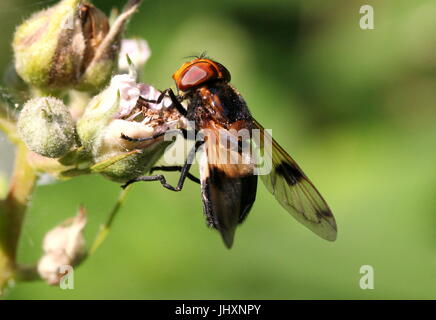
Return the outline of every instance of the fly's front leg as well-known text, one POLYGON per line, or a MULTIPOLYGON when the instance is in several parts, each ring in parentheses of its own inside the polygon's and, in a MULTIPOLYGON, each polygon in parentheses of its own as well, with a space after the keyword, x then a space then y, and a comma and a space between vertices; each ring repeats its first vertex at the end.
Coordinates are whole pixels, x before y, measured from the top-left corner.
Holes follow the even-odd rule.
POLYGON ((158 104, 162 102, 163 98, 168 94, 171 100, 173 105, 183 117, 187 115, 187 111, 183 106, 171 88, 167 89, 163 90, 157 100, 153 100, 141 98, 142 99, 147 102, 150 103, 158 104))
POLYGON ((167 93, 169 89, 165 89, 167 90, 163 90, 159 96, 157 100, 146 99, 141 97, 141 95, 139 98, 146 102, 155 104, 159 104, 163 99, 167 93))
POLYGON ((183 106, 171 88, 170 88, 165 91, 167 91, 172 102, 174 107, 175 107, 182 116, 186 117, 187 115, 187 111, 183 106))

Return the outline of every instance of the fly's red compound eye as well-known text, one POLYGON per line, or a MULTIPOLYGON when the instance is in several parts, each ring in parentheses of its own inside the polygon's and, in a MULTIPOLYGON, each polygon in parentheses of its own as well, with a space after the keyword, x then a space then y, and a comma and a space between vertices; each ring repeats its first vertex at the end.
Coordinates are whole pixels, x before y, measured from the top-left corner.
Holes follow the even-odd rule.
POLYGON ((208 59, 196 59, 192 61, 184 64, 173 76, 173 78, 176 82, 177 87, 182 91, 185 91, 198 86, 208 81, 222 79, 226 81, 230 81, 230 75, 228 71, 220 64, 208 59))
POLYGON ((184 91, 189 88, 197 86, 207 81, 218 78, 218 73, 216 69, 210 64, 205 62, 199 62, 188 67, 180 78, 179 87, 182 91, 184 91))

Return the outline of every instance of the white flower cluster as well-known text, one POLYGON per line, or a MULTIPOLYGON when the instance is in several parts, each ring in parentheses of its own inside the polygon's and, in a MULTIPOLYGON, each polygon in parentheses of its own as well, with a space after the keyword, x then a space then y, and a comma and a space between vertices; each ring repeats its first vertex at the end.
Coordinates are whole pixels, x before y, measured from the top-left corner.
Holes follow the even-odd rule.
MULTIPOLYGON (((111 80, 110 89, 118 90, 120 97, 119 112, 117 116, 119 118, 123 118, 131 114, 137 103, 139 96, 147 100, 157 100, 162 92, 149 85, 141 83, 137 83, 136 79, 130 74, 115 75, 111 80)), ((158 104, 150 103, 148 107, 155 110, 160 110, 163 108, 167 108, 172 104, 170 98, 166 97, 158 104)))

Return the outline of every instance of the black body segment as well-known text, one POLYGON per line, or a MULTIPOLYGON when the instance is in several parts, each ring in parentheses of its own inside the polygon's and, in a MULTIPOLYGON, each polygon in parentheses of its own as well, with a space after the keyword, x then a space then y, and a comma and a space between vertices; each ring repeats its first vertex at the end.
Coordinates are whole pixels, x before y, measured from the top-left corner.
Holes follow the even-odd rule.
POLYGON ((252 118, 245 101, 239 93, 231 86, 227 83, 219 81, 215 83, 209 84, 196 89, 191 92, 187 93, 184 97, 189 101, 188 108, 187 118, 195 122, 197 129, 202 129, 208 127, 208 122, 211 121, 227 129, 231 129, 231 124, 241 121, 246 121, 247 129, 252 129, 252 118))

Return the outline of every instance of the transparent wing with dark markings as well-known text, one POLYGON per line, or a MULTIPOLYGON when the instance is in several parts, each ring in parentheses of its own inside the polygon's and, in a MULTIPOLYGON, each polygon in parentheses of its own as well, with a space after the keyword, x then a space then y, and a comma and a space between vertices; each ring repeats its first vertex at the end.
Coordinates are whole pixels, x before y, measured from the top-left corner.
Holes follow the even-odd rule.
POLYGON ((269 174, 259 175, 267 188, 275 197, 280 204, 298 221, 319 236, 330 241, 335 241, 337 234, 337 226, 333 215, 326 202, 308 178, 297 164, 286 152, 265 130, 256 120, 253 120, 254 124, 261 132, 260 141, 255 142, 260 151, 264 157, 271 157, 271 170, 269 174), (266 148, 264 143, 271 143, 272 148, 266 148))

